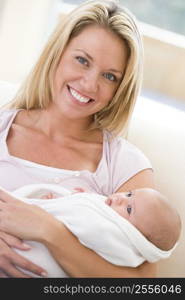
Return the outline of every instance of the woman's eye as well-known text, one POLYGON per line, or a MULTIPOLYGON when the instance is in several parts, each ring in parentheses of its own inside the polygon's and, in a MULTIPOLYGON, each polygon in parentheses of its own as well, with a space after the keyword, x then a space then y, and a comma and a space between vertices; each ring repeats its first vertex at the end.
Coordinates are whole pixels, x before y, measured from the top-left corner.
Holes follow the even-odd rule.
POLYGON ((132 209, 132 208, 129 204, 127 207, 127 211, 130 216, 132 209))
POLYGON ((131 197, 132 195, 132 191, 129 191, 126 195, 127 197, 131 197))
POLYGON ((116 76, 110 73, 105 73, 103 74, 105 78, 111 81, 117 81, 117 80, 116 76))
POLYGON ((76 57, 76 58, 79 62, 80 64, 84 65, 88 65, 88 60, 80 56, 76 57))

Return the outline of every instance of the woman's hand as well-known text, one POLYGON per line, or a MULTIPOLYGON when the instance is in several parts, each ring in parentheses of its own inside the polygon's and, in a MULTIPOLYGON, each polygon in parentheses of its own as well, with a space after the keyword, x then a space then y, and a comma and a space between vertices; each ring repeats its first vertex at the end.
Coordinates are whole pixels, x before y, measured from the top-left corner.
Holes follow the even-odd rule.
POLYGON ((40 241, 45 233, 46 235, 50 222, 51 221, 56 221, 55 218, 48 213, 44 210, 40 208, 35 205, 27 204, 13 197, 4 191, 0 190, 0 230, 7 233, 22 239, 40 241))
POLYGON ((0 232, 0 278, 8 277, 12 277, 27 278, 32 277, 25 274, 23 270, 26 270, 31 272, 36 275, 43 277, 45 272, 45 270, 26 259, 15 252, 12 248, 16 248, 22 250, 29 251, 31 247, 27 245, 21 241, 21 240, 1 231, 0 232), (22 270, 22 271, 18 268, 19 266, 22 270))

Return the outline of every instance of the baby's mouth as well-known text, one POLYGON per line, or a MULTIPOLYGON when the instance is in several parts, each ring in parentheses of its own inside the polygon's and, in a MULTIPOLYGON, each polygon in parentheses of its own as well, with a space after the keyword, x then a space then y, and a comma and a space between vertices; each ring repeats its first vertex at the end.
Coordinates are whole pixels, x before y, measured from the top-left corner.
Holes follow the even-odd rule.
POLYGON ((89 98, 87 97, 82 95, 72 88, 68 86, 67 87, 70 93, 75 99, 76 100, 80 102, 81 103, 89 103, 95 100, 91 98, 89 98))

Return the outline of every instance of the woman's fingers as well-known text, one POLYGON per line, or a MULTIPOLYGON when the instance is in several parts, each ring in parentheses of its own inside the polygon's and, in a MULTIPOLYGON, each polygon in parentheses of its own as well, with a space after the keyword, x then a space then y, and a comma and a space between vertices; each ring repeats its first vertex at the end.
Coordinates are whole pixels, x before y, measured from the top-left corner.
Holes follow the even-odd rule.
POLYGON ((28 275, 24 272, 28 271, 33 273, 34 278, 34 274, 39 276, 42 277, 46 277, 47 275, 44 269, 39 266, 38 266, 17 253, 13 250, 1 239, 0 240, 0 271, 3 272, 9 276, 7 277, 28 277, 28 275), (19 270, 20 267, 23 270, 19 270))
POLYGON ((11 259, 7 257, 6 259, 4 256, 3 260, 1 257, 0 262, 0 268, 1 266, 0 276, 4 277, 9 276, 7 277, 12 277, 27 278, 39 276, 40 277, 47 277, 47 274, 44 269, 36 265, 30 261, 26 259, 25 259, 17 254, 15 254, 11 259))
POLYGON ((0 278, 8 278, 7 274, 1 270, 0 271, 0 278))
POLYGON ((5 243, 11 247, 12 247, 22 250, 27 250, 31 249, 31 247, 20 239, 4 232, 0 231, 0 237, 5 243))
POLYGON ((13 278, 11 277, 20 278, 31 278, 31 276, 20 271, 19 269, 15 268, 15 266, 10 263, 7 262, 4 266, 1 266, 2 270, 0 273, 0 277, 3 278, 13 278))
MULTIPOLYGON (((13 257, 13 259, 12 263, 17 266, 23 269, 23 270, 18 272, 21 273, 21 277, 23 275, 25 275, 24 270, 26 271, 33 273, 33 276, 31 277, 34 277, 34 274, 40 276, 41 277, 47 277, 47 273, 44 269, 30 261, 17 254, 16 253, 13 257)), ((17 275, 19 274, 17 273, 16 273, 17 275)))

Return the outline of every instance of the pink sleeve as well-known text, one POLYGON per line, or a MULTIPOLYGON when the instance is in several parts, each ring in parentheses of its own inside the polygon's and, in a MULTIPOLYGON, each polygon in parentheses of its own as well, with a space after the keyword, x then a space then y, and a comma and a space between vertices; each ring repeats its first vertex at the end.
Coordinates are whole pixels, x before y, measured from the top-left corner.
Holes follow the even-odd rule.
POLYGON ((152 168, 150 161, 147 158, 137 147, 130 143, 126 140, 120 137, 117 137, 112 143, 111 148, 111 155, 110 159, 111 159, 110 165, 112 178, 112 193, 117 191, 120 187, 123 184, 139 172, 145 169, 152 168))

